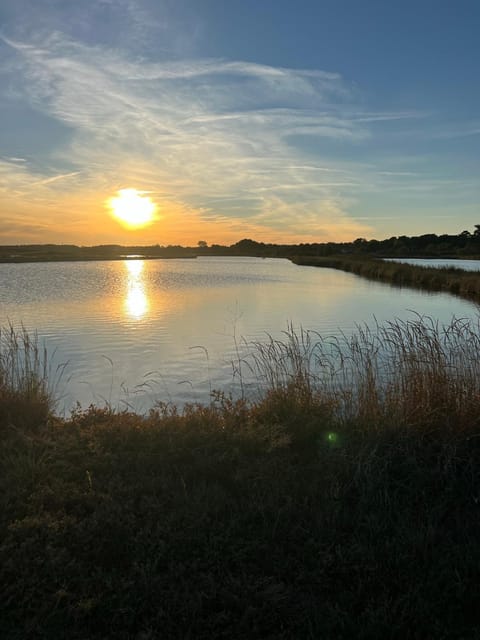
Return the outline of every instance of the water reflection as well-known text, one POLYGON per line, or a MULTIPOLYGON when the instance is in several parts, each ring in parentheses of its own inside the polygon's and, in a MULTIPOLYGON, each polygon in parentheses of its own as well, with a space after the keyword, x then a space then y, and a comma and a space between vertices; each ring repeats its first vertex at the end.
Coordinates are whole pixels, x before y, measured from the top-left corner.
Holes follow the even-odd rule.
POLYGON ((127 294, 125 300, 125 309, 127 316, 135 320, 141 320, 149 310, 149 300, 147 296, 143 271, 144 269, 144 260, 128 260, 124 262, 127 272, 128 281, 127 282, 127 294))
MULTIPOLYGON (((0 327, 10 320, 37 331, 58 364, 68 363, 67 373, 60 388, 63 403, 69 410, 79 400, 85 407, 106 397, 113 407, 125 399, 146 411, 158 398, 179 404, 211 401, 210 388, 236 393, 243 352, 240 348, 244 336, 248 350, 250 340, 265 342, 270 335, 283 342, 288 324, 317 331, 323 336, 351 335, 357 324, 391 321, 395 318, 412 319, 410 309, 448 324, 454 311, 458 318, 477 318, 477 305, 442 294, 430 294, 406 289, 398 289, 335 270, 296 266, 284 260, 215 258, 192 260, 144 260, 136 256, 127 260, 93 262, 0 264, 0 327), (158 385, 143 386, 148 372, 158 372, 158 385), (135 393, 126 398, 124 389, 138 389, 135 393), (108 369, 103 356, 108 357, 114 365, 108 369)), ((245 385, 259 386, 255 374, 242 367, 245 385)), ((327 435, 331 446, 335 446, 333 433, 327 435)))

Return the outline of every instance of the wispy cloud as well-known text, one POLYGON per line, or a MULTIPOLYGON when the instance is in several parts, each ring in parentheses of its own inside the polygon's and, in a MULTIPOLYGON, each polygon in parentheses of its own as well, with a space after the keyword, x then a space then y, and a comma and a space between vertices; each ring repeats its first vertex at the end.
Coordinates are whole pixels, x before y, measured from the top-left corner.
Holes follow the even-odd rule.
MULTIPOLYGON (((2 39, 15 54, 15 82, 33 107, 69 129, 68 142, 54 140, 42 166, 33 171, 28 161, 12 157, 0 162, 0 190, 41 203, 49 198, 64 208, 64 201, 59 196, 80 198, 83 190, 86 203, 128 186, 148 191, 162 206, 187 217, 196 233, 203 223, 226 238, 256 232, 258 239, 338 239, 367 234, 371 228, 364 223, 366 216, 354 218, 351 211, 359 195, 367 191, 402 186, 409 179, 420 192, 423 176, 408 165, 378 167, 364 160, 355 163, 338 157, 333 161, 328 152, 332 145, 356 147, 369 141, 376 123, 395 127, 397 122, 421 119, 428 115, 414 110, 385 112, 361 109, 354 104, 354 92, 339 74, 320 70, 283 68, 240 61, 201 59, 146 63, 116 49, 84 44, 57 32, 26 42, 8 38, 2 39)), ((161 225, 170 220, 173 228, 179 226, 166 212, 161 225)), ((139 15, 139 29, 144 18, 139 15)))
POLYGON ((426 118, 430 115, 423 111, 416 111, 412 110, 408 111, 385 113, 365 113, 356 117, 355 120, 358 122, 384 122, 415 119, 422 118, 426 118))
POLYGON ((74 172, 70 172, 70 173, 54 175, 54 176, 40 180, 36 182, 32 183, 33 186, 50 184, 58 181, 67 179, 78 175, 81 173, 78 171, 74 172))
MULTIPOLYGON (((353 183, 350 179, 333 180, 324 176, 335 168, 306 166, 301 148, 290 143, 295 136, 310 136, 321 139, 358 141, 369 135, 368 131, 332 105, 347 100, 350 91, 338 74, 312 70, 294 70, 250 63, 219 60, 197 60, 149 64, 133 62, 115 51, 103 50, 68 40, 57 33, 40 42, 26 44, 9 39, 8 44, 18 53, 25 90, 34 107, 72 128, 72 136, 68 146, 52 146, 49 162, 61 167, 63 161, 77 170, 31 177, 30 185, 47 187, 82 174, 83 180, 110 191, 127 184, 158 193, 164 199, 177 202, 196 210, 205 221, 226 220, 231 215, 246 218, 267 234, 298 233, 307 238, 322 232, 332 202, 336 201, 338 216, 348 215, 341 208, 338 189, 353 183), (306 214, 283 217, 283 208, 287 206, 306 214), (278 208, 278 216, 264 214, 273 204, 278 208), (248 202, 248 210, 241 212, 234 205, 248 202), (312 182, 312 170, 318 172, 312 182)), ((17 172, 17 180, 26 174, 17 172)))

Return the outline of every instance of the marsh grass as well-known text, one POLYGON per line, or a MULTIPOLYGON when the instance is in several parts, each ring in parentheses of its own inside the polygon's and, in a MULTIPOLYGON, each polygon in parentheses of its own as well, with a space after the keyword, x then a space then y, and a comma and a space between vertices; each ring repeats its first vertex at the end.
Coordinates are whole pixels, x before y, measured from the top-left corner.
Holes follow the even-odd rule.
POLYGON ((429 291, 450 293, 475 302, 480 302, 480 272, 467 271, 453 267, 444 267, 438 268, 383 260, 365 256, 345 255, 347 256, 315 257, 295 257, 289 258, 295 263, 300 265, 332 268, 353 273, 369 279, 377 280, 401 287, 405 286, 429 291))
POLYGON ((268 392, 287 392, 297 399, 304 397, 319 399, 334 408, 335 419, 346 424, 355 423, 365 429, 378 428, 384 430, 388 423, 399 427, 427 429, 438 422, 451 422, 455 429, 477 425, 480 394, 480 327, 477 321, 466 319, 453 319, 449 325, 443 326, 431 318, 412 314, 412 318, 379 324, 358 326, 353 335, 322 336, 315 332, 290 327, 282 339, 271 338, 253 344, 250 368, 268 392))
POLYGON ((251 345, 250 371, 256 373, 261 391, 255 398, 234 399, 217 390, 208 405, 188 405, 183 409, 161 402, 146 415, 97 407, 74 411, 69 419, 48 420, 43 430, 29 428, 0 430, 0 568, 2 632, 6 638, 70 639, 223 638, 447 639, 476 638, 479 630, 478 587, 480 576, 480 333, 477 324, 457 319, 444 328, 427 317, 358 329, 354 336, 327 338, 290 327, 282 340, 270 339, 251 345))
POLYGON ((57 376, 53 383, 46 348, 40 345, 37 334, 28 332, 23 326, 17 329, 12 324, 0 329, 0 428, 10 424, 20 427, 28 426, 34 429, 44 423, 55 407, 55 394, 62 372, 62 367, 57 369, 57 376))

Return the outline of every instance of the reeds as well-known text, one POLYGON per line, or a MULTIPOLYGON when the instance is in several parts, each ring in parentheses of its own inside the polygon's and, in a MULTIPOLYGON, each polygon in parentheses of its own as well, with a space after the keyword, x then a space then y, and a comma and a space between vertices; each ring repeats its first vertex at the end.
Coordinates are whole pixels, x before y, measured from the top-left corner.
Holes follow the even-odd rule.
POLYGON ((300 265, 332 268, 356 274, 369 279, 385 282, 400 287, 405 286, 423 290, 444 292, 459 296, 476 302, 480 302, 480 273, 460 269, 453 267, 443 267, 439 268, 386 261, 369 257, 347 256, 317 257, 306 257, 301 256, 290 258, 293 262, 300 265))
POLYGON ((44 423, 54 407, 54 394, 49 385, 49 366, 46 348, 39 345, 37 334, 28 332, 23 326, 17 329, 12 324, 0 329, 0 428, 8 425, 37 427, 44 423))
MULTIPOLYGON (((298 423, 299 411, 306 422, 308 413, 315 414, 322 408, 321 414, 330 421, 365 429, 384 429, 392 426, 424 428, 448 424, 457 429, 470 428, 478 424, 480 412, 480 320, 456 319, 444 326, 428 317, 412 315, 411 319, 359 326, 352 335, 323 336, 316 332, 290 326, 279 339, 268 335, 265 340, 247 343, 249 354, 241 357, 234 373, 241 378, 242 401, 245 407, 261 406, 268 411, 281 410, 283 416, 296 416, 294 421, 298 423)), ((64 370, 60 367, 52 375, 46 349, 40 346, 37 335, 9 326, 0 330, 0 424, 10 423, 37 426, 45 421, 55 408, 55 393, 64 370)), ((213 401, 225 414, 226 408, 235 406, 233 402, 227 403, 222 389, 212 394, 213 401)))
POLYGON ((315 332, 290 327, 280 341, 269 336, 267 341, 254 343, 251 356, 251 368, 268 393, 288 392, 298 402, 299 398, 309 398, 335 408, 334 414, 337 421, 367 428, 412 427, 427 429, 435 425, 449 425, 457 429, 475 426, 479 421, 480 399, 480 328, 478 320, 454 319, 449 325, 443 326, 429 317, 414 316, 409 320, 394 320, 383 325, 359 326, 353 335, 322 336, 315 332))

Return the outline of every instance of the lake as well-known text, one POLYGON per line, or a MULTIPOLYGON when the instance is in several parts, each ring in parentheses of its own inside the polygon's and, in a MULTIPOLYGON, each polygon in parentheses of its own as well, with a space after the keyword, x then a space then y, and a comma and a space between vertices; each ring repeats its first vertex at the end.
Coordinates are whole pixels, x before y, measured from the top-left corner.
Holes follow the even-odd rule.
POLYGON ((24 324, 28 331, 36 331, 50 354, 53 369, 64 363, 65 370, 59 384, 59 412, 68 411, 78 402, 84 407, 94 403, 145 411, 158 400, 183 405, 188 402, 208 402, 212 388, 238 395, 241 363, 242 382, 256 389, 255 379, 249 379, 249 370, 241 361, 251 349, 250 341, 267 341, 267 334, 280 339, 289 325, 330 335, 349 334, 360 324, 412 318, 416 312, 449 324, 452 317, 477 317, 477 305, 445 294, 419 292, 370 281, 337 270, 293 265, 289 260, 233 257, 207 257, 194 259, 104 261, 94 262, 0 264, 0 326, 24 324))

